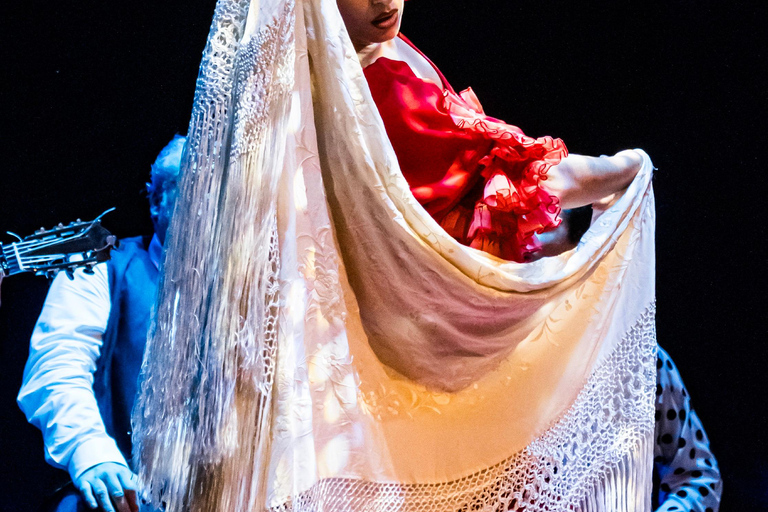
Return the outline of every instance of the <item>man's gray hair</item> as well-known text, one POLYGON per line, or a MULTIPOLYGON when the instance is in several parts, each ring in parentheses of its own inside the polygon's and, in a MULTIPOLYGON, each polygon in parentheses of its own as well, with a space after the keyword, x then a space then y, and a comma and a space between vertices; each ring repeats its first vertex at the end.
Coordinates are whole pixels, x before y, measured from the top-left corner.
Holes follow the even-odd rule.
POLYGON ((151 168, 151 181, 146 184, 150 207, 150 213, 153 218, 161 217, 170 218, 177 194, 177 188, 183 150, 186 143, 186 137, 177 134, 160 152, 151 168))

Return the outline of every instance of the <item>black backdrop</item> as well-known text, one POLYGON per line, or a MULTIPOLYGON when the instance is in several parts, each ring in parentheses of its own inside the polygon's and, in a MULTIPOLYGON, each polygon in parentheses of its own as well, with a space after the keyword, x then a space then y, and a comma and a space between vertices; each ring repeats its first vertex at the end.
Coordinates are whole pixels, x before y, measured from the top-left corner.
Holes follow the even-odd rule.
MULTIPOLYGON (((646 148, 657 168, 658 339, 678 363, 726 478, 723 510, 768 510, 768 442, 763 375, 766 359, 765 253, 760 246, 766 235, 763 201, 765 197, 766 89, 758 74, 766 68, 765 44, 757 38, 768 21, 765 2, 664 1, 520 2, 513 0, 414 0, 407 3, 403 31, 438 64, 457 89, 472 85, 488 113, 522 127, 529 134, 563 137, 572 153, 607 154, 628 147, 646 148)), ((198 65, 215 0, 108 2, 90 0, 47 2, 28 0, 5 6, 2 18, 2 114, 4 129, 0 162, 0 228, 26 234, 41 226, 93 216, 114 205, 119 209, 107 217, 104 224, 120 237, 152 232, 142 188, 155 155, 175 132, 186 131, 198 65)), ((0 510, 33 510, 47 488, 61 477, 43 462, 40 434, 26 423, 14 402, 27 352, 27 340, 48 285, 43 278, 16 276, 3 282, 3 304, 0 310, 0 510)))

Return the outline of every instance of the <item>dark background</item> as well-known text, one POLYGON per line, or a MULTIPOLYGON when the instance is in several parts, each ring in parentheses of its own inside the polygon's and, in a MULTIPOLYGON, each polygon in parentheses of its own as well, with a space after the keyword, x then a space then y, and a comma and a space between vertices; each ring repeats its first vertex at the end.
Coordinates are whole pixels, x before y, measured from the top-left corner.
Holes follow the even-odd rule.
MULTIPOLYGON (((522 127, 528 134, 561 136, 573 153, 604 154, 630 147, 643 147, 657 166, 658 339, 677 362, 718 458, 725 481, 724 511, 768 510, 768 445, 765 376, 768 309, 764 298, 766 254, 762 248, 766 236, 765 207, 766 86, 758 74, 766 69, 766 44, 758 38, 767 24, 766 2, 664 1, 521 2, 514 0, 413 0, 406 5, 403 30, 442 70, 457 90, 472 85, 488 113, 522 127)), ((155 155, 176 132, 186 132, 197 70, 214 6, 214 0, 111 2, 90 0, 47 2, 28 0, 5 6, 1 19, 3 153, 0 162, 0 229, 27 235, 40 226, 91 218, 112 206, 119 208, 103 221, 119 237, 152 232, 143 189, 155 155)), ((31 511, 60 476, 44 463, 40 434, 26 423, 15 403, 31 330, 48 286, 44 279, 20 274, 4 281, 0 322, 0 510, 31 511)))

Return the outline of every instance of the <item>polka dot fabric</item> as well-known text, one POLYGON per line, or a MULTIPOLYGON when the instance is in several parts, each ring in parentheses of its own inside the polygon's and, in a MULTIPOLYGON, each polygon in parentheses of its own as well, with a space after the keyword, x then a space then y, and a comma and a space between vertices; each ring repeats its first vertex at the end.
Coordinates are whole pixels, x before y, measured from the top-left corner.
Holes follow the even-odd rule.
POLYGON ((698 417, 690 405, 690 398, 675 365, 670 357, 663 349, 658 348, 655 414, 656 425, 655 429, 656 441, 654 452, 654 504, 658 512, 716 512, 719 508, 722 484, 717 462, 709 447, 709 441, 698 417))

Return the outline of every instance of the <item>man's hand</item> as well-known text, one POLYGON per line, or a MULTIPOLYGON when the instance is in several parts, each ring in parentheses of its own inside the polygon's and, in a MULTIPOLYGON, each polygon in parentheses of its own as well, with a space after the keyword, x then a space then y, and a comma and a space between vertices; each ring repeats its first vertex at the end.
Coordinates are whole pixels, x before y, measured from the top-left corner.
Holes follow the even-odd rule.
POLYGON ((73 482, 90 508, 95 509, 99 508, 105 512, 139 512, 136 497, 136 476, 124 465, 111 462, 106 462, 94 466, 88 469, 73 482))

